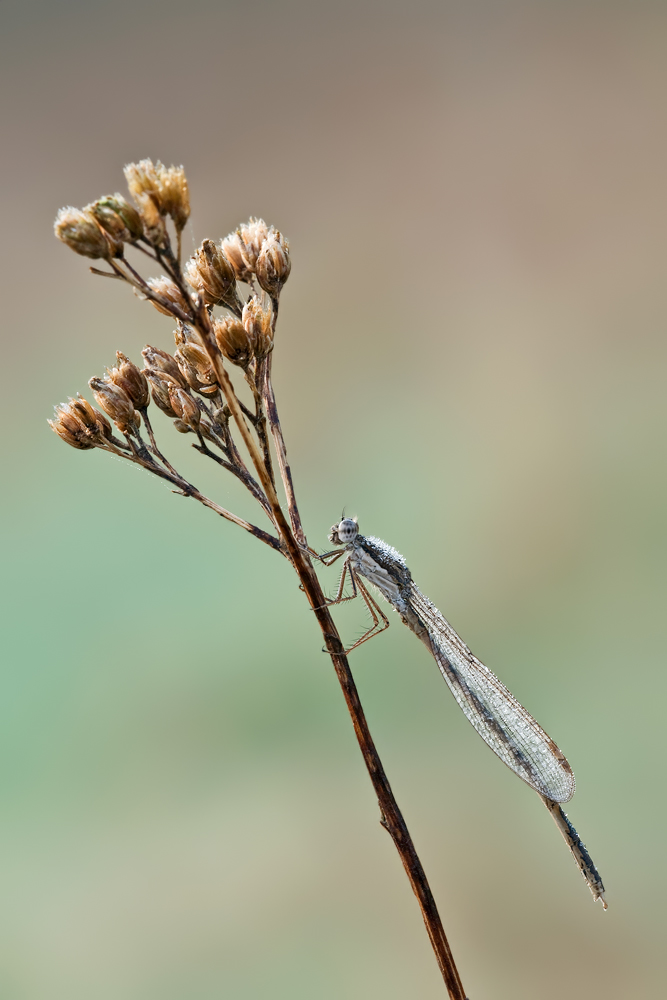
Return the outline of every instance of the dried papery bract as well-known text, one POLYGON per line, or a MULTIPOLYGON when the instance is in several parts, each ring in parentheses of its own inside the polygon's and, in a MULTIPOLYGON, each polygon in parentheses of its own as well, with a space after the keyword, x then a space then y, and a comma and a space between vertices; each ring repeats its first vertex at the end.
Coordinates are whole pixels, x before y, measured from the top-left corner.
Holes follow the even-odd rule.
POLYGON ((133 431, 139 426, 140 418, 133 405, 131 399, 124 389, 105 378, 94 377, 89 380, 89 385, 98 404, 111 418, 122 433, 129 433, 133 431))
POLYGON ((243 310, 242 322, 251 344, 251 352, 254 357, 263 358, 271 351, 273 344, 273 312, 270 304, 266 304, 257 296, 251 296, 246 303, 243 310))
POLYGON ((274 301, 278 299, 281 290, 288 278, 291 270, 291 263, 289 253, 289 242, 282 234, 272 228, 264 242, 256 262, 256 272, 257 280, 261 288, 269 294, 274 301))
POLYGON ((225 305, 236 311, 241 309, 236 286, 236 271, 223 249, 210 240, 204 240, 202 244, 186 264, 184 269, 187 280, 201 294, 206 305, 225 305))
POLYGON ((122 241, 115 240, 102 229, 90 211, 68 207, 64 207, 58 212, 54 226, 54 231, 57 238, 78 254, 93 259, 107 259, 123 255, 123 245, 122 241))

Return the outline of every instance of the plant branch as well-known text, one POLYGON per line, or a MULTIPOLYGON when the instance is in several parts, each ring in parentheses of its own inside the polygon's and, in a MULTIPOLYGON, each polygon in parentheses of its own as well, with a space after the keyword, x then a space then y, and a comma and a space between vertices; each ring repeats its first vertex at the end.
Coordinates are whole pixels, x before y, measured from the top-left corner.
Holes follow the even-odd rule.
POLYGON ((307 544, 296 500, 292 476, 277 408, 271 377, 272 354, 269 354, 263 363, 261 377, 262 392, 270 428, 276 451, 280 471, 287 500, 292 529, 299 543, 304 548, 307 544))

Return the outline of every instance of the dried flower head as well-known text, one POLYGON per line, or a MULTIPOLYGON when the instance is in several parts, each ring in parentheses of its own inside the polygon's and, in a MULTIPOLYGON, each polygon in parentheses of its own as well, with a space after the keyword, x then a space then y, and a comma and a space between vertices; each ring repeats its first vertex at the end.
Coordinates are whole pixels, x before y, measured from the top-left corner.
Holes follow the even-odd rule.
POLYGON ((116 355, 118 366, 107 370, 109 379, 116 385, 124 389, 136 409, 141 410, 148 406, 150 398, 148 384, 145 377, 135 364, 124 355, 119 350, 116 355))
POLYGON ((86 209, 81 210, 71 207, 64 207, 58 211, 54 225, 55 236, 78 254, 94 259, 108 259, 115 256, 121 256, 123 252, 123 243, 113 238, 102 229, 91 212, 86 209))
POLYGON ((176 415, 186 426, 195 430, 198 428, 201 417, 201 412, 199 408, 188 392, 172 384, 169 388, 169 397, 172 408, 176 415))
POLYGON ((271 351, 273 345, 273 312, 270 304, 266 304, 257 296, 250 296, 243 309, 242 322, 252 346, 252 354, 259 359, 265 356, 271 351))
POLYGON ((131 398, 121 386, 115 384, 107 378, 92 377, 89 381, 89 385, 98 404, 112 419, 122 433, 128 433, 138 427, 140 423, 140 416, 135 410, 131 398))
POLYGON ((231 363, 245 369, 253 358, 252 343, 242 322, 233 316, 227 316, 221 319, 213 319, 213 329, 216 341, 224 357, 228 359, 231 363))
POLYGON ((200 347, 199 352, 191 351, 189 355, 185 353, 188 348, 195 348, 195 345, 186 344, 175 351, 174 357, 182 377, 189 387, 195 391, 204 395, 213 395, 217 392, 218 388, 214 373, 207 355, 204 362, 199 354, 205 354, 200 347), (196 357, 196 362, 190 359, 196 357))
POLYGON ((157 168, 160 187, 160 197, 163 210, 171 217, 178 232, 184 228, 190 215, 190 209, 189 190, 183 166, 177 167, 173 165, 167 169, 158 160, 157 168))
POLYGON ((159 244, 165 237, 164 223, 162 221, 167 214, 171 217, 178 232, 182 231, 190 214, 189 191, 183 168, 172 166, 167 168, 158 160, 155 164, 148 158, 135 163, 127 164, 124 171, 129 190, 138 205, 146 227, 148 238, 153 242, 159 244))
POLYGON ((237 232, 243 244, 243 254, 249 269, 254 272, 255 270, 257 259, 261 251, 262 246, 269 233, 269 228, 263 219, 251 217, 248 221, 237 228, 237 232))
POLYGON ((152 292, 165 300, 165 304, 157 302, 153 299, 150 300, 156 309, 164 315, 173 316, 174 312, 168 306, 173 306, 187 315, 191 312, 191 304, 184 297, 177 285, 169 278, 163 275, 157 278, 152 278, 148 279, 147 284, 152 292))
POLYGON ((120 194, 106 196, 85 207, 94 217, 103 230, 116 240, 126 242, 134 242, 143 236, 143 224, 139 212, 120 194))
POLYGON ((210 240, 205 240, 185 266, 186 278, 193 288, 201 293, 206 305, 228 305, 234 308, 240 306, 236 286, 236 270, 222 247, 210 240))
POLYGON ((248 282, 252 280, 253 275, 253 271, 248 265, 245 255, 245 246, 238 232, 235 232, 228 235, 220 244, 221 248, 231 263, 234 268, 237 280, 248 282))
POLYGON ((174 380, 168 375, 156 369, 150 368, 146 368, 142 371, 150 385, 152 399, 156 406, 168 416, 173 418, 177 415, 172 408, 169 396, 169 388, 173 385, 181 388, 180 373, 178 373, 178 380, 174 380))
POLYGON ((79 394, 76 399, 70 398, 68 403, 56 406, 54 419, 47 422, 58 436, 71 446, 80 450, 86 450, 99 446, 103 446, 112 436, 111 426, 105 416, 94 408, 79 394))
POLYGON ((146 363, 147 367, 163 372, 178 384, 181 384, 181 376, 175 359, 168 353, 160 349, 147 345, 141 352, 146 363))
POLYGON ((279 232, 271 228, 268 235, 263 244, 256 262, 256 275, 259 284, 273 299, 277 299, 283 286, 290 274, 291 264, 289 253, 289 241, 279 232))

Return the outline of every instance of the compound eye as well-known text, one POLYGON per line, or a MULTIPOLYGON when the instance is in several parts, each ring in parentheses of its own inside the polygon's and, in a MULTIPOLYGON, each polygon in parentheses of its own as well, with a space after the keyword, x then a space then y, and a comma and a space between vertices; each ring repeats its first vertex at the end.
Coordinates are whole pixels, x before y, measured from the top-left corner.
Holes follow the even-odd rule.
POLYGON ((342 541, 348 542, 355 538, 358 532, 358 526, 352 519, 346 518, 341 521, 338 526, 338 534, 342 541))

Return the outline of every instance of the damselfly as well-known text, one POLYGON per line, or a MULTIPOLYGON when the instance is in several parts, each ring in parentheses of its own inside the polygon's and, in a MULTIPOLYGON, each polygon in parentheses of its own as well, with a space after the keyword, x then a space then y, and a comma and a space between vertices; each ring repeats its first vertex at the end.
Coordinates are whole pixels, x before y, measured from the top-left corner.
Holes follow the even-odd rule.
POLYGON ((403 621, 430 651, 459 706, 478 733, 502 761, 538 793, 551 813, 594 897, 607 908, 602 880, 584 845, 560 805, 572 798, 575 788, 574 774, 565 757, 554 742, 492 672, 476 658, 440 612, 415 584, 404 559, 395 549, 378 538, 360 535, 356 518, 344 518, 332 527, 329 539, 337 548, 318 557, 326 566, 345 556, 338 592, 329 604, 338 604, 361 596, 371 615, 373 624, 346 653, 388 628, 389 620, 369 591, 364 580, 373 585, 398 613, 403 621), (343 595, 347 578, 353 593, 343 595))

